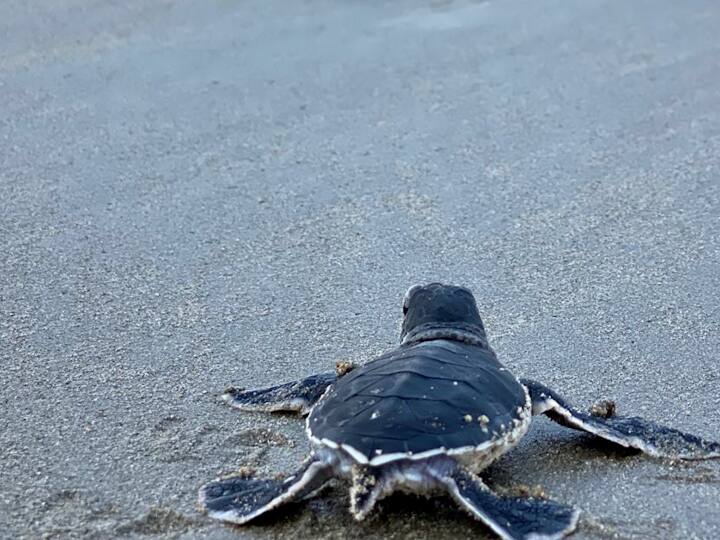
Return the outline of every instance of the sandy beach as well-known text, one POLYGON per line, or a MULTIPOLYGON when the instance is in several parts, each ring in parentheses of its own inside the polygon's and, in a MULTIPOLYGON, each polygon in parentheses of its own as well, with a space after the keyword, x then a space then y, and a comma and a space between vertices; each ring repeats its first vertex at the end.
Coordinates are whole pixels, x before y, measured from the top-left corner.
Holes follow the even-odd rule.
MULTIPOLYGON (((248 466, 267 476, 293 471, 308 452, 302 420, 286 415, 243 414, 224 405, 218 397, 226 386, 260 387, 331 369, 339 359, 363 363, 397 344, 402 296, 411 284, 436 280, 466 285, 474 291, 493 346, 508 368, 553 386, 583 409, 602 397, 614 398, 621 414, 640 415, 717 441, 720 400, 720 68, 717 43, 720 14, 715 2, 518 0, 409 2, 147 1, 120 3, 69 0, 26 3, 14 0, 0 5, 0 185, 0 538, 424 539, 493 538, 447 498, 392 496, 364 523, 351 520, 345 486, 332 485, 319 496, 240 529, 213 522, 195 510, 196 493, 203 481, 248 466)), ((487 470, 487 481, 500 490, 539 485, 551 497, 583 510, 576 539, 720 539, 720 461, 671 463, 628 453, 539 418, 518 447, 487 470)))

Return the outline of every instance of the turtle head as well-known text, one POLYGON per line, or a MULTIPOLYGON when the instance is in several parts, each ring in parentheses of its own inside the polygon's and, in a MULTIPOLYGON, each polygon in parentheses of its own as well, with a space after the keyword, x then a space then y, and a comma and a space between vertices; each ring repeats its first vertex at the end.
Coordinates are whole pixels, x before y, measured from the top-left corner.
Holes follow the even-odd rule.
POLYGON ((473 295, 470 290, 464 287, 433 283, 425 285, 415 285, 408 290, 403 301, 403 320, 400 338, 403 344, 434 339, 451 339, 480 344, 486 344, 485 330, 473 295))

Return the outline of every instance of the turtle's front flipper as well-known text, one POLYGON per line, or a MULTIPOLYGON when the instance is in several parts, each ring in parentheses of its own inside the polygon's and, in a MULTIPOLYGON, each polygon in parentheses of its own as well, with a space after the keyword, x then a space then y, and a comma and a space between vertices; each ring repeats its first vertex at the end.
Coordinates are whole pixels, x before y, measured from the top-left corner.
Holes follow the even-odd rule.
POLYGON ((638 417, 629 417, 606 415, 597 416, 579 411, 573 407, 554 391, 535 381, 524 379, 522 383, 528 389, 532 402, 533 414, 545 414, 553 420, 564 426, 585 431, 627 448, 635 448, 653 456, 686 459, 707 459, 720 457, 720 443, 707 441, 697 436, 666 427, 638 417))
POLYGON ((562 538, 575 530, 580 511, 550 500, 531 498, 500 497, 492 492, 479 478, 459 465, 442 480, 453 498, 476 518, 484 523, 504 540, 550 540, 562 538))
POLYGON ((225 390, 221 398, 232 406, 245 411, 280 412, 284 411, 307 414, 315 403, 322 395, 330 384, 337 380, 337 375, 334 371, 310 376, 304 379, 267 388, 247 391, 231 387, 225 390))
POLYGON ((311 458, 296 473, 283 480, 258 479, 245 475, 228 476, 211 482, 203 486, 199 492, 199 507, 212 518, 237 524, 244 524, 261 515, 283 504, 299 500, 317 490, 333 476, 332 467, 311 458))

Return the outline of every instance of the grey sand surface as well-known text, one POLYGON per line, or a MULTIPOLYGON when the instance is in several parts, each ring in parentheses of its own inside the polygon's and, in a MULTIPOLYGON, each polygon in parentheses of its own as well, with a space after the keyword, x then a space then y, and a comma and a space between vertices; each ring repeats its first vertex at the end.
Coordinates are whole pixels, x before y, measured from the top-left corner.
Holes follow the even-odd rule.
MULTIPOLYGON (((444 498, 392 497, 364 523, 352 522, 341 487, 254 527, 232 528, 208 521, 194 510, 196 490, 203 481, 246 465, 267 475, 294 470, 307 451, 301 422, 291 417, 238 414, 217 399, 226 385, 262 386, 329 369, 339 359, 364 362, 396 343, 402 295, 410 284, 436 279, 472 287, 499 358, 520 375, 540 379, 583 407, 602 397, 616 397, 621 413, 638 414, 710 438, 719 438, 720 274, 720 10, 714 1, 498 0, 487 2, 228 2, 10 1, 0 5, 0 384, 3 407, 0 416, 0 537, 302 538, 486 538, 487 532, 444 498)), ((540 485, 552 497, 583 509, 578 539, 720 538, 720 463, 666 463, 626 454, 539 419, 519 447, 487 471, 494 486, 540 485)))

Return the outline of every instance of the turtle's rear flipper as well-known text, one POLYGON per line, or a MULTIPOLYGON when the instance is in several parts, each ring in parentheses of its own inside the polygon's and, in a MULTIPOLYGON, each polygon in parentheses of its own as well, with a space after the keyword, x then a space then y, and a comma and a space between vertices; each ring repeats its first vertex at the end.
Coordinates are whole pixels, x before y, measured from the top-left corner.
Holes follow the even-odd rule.
POLYGON ((321 487, 332 475, 332 468, 318 461, 310 460, 296 473, 283 480, 259 479, 241 475, 221 478, 204 485, 199 492, 199 507, 212 518, 237 524, 244 524, 261 515, 283 504, 299 500, 321 487))
POLYGON ((307 414, 315 403, 322 395, 330 384, 338 380, 335 371, 311 376, 301 380, 267 388, 247 391, 233 387, 226 389, 222 396, 223 400, 232 406, 245 411, 280 412, 284 411, 307 414))
POLYGON ((547 540, 560 539, 575 530, 580 512, 573 508, 546 499, 502 497, 495 495, 478 477, 459 466, 442 480, 453 498, 476 518, 484 523, 503 540, 523 540, 538 539, 547 540))
POLYGON ((564 426, 585 431, 627 448, 635 448, 653 456, 686 459, 707 459, 720 457, 720 443, 707 441, 697 436, 666 427, 638 417, 611 416, 607 417, 590 415, 575 409, 554 391, 535 381, 525 379, 520 381, 528 388, 532 402, 533 414, 545 414, 553 420, 564 426))

